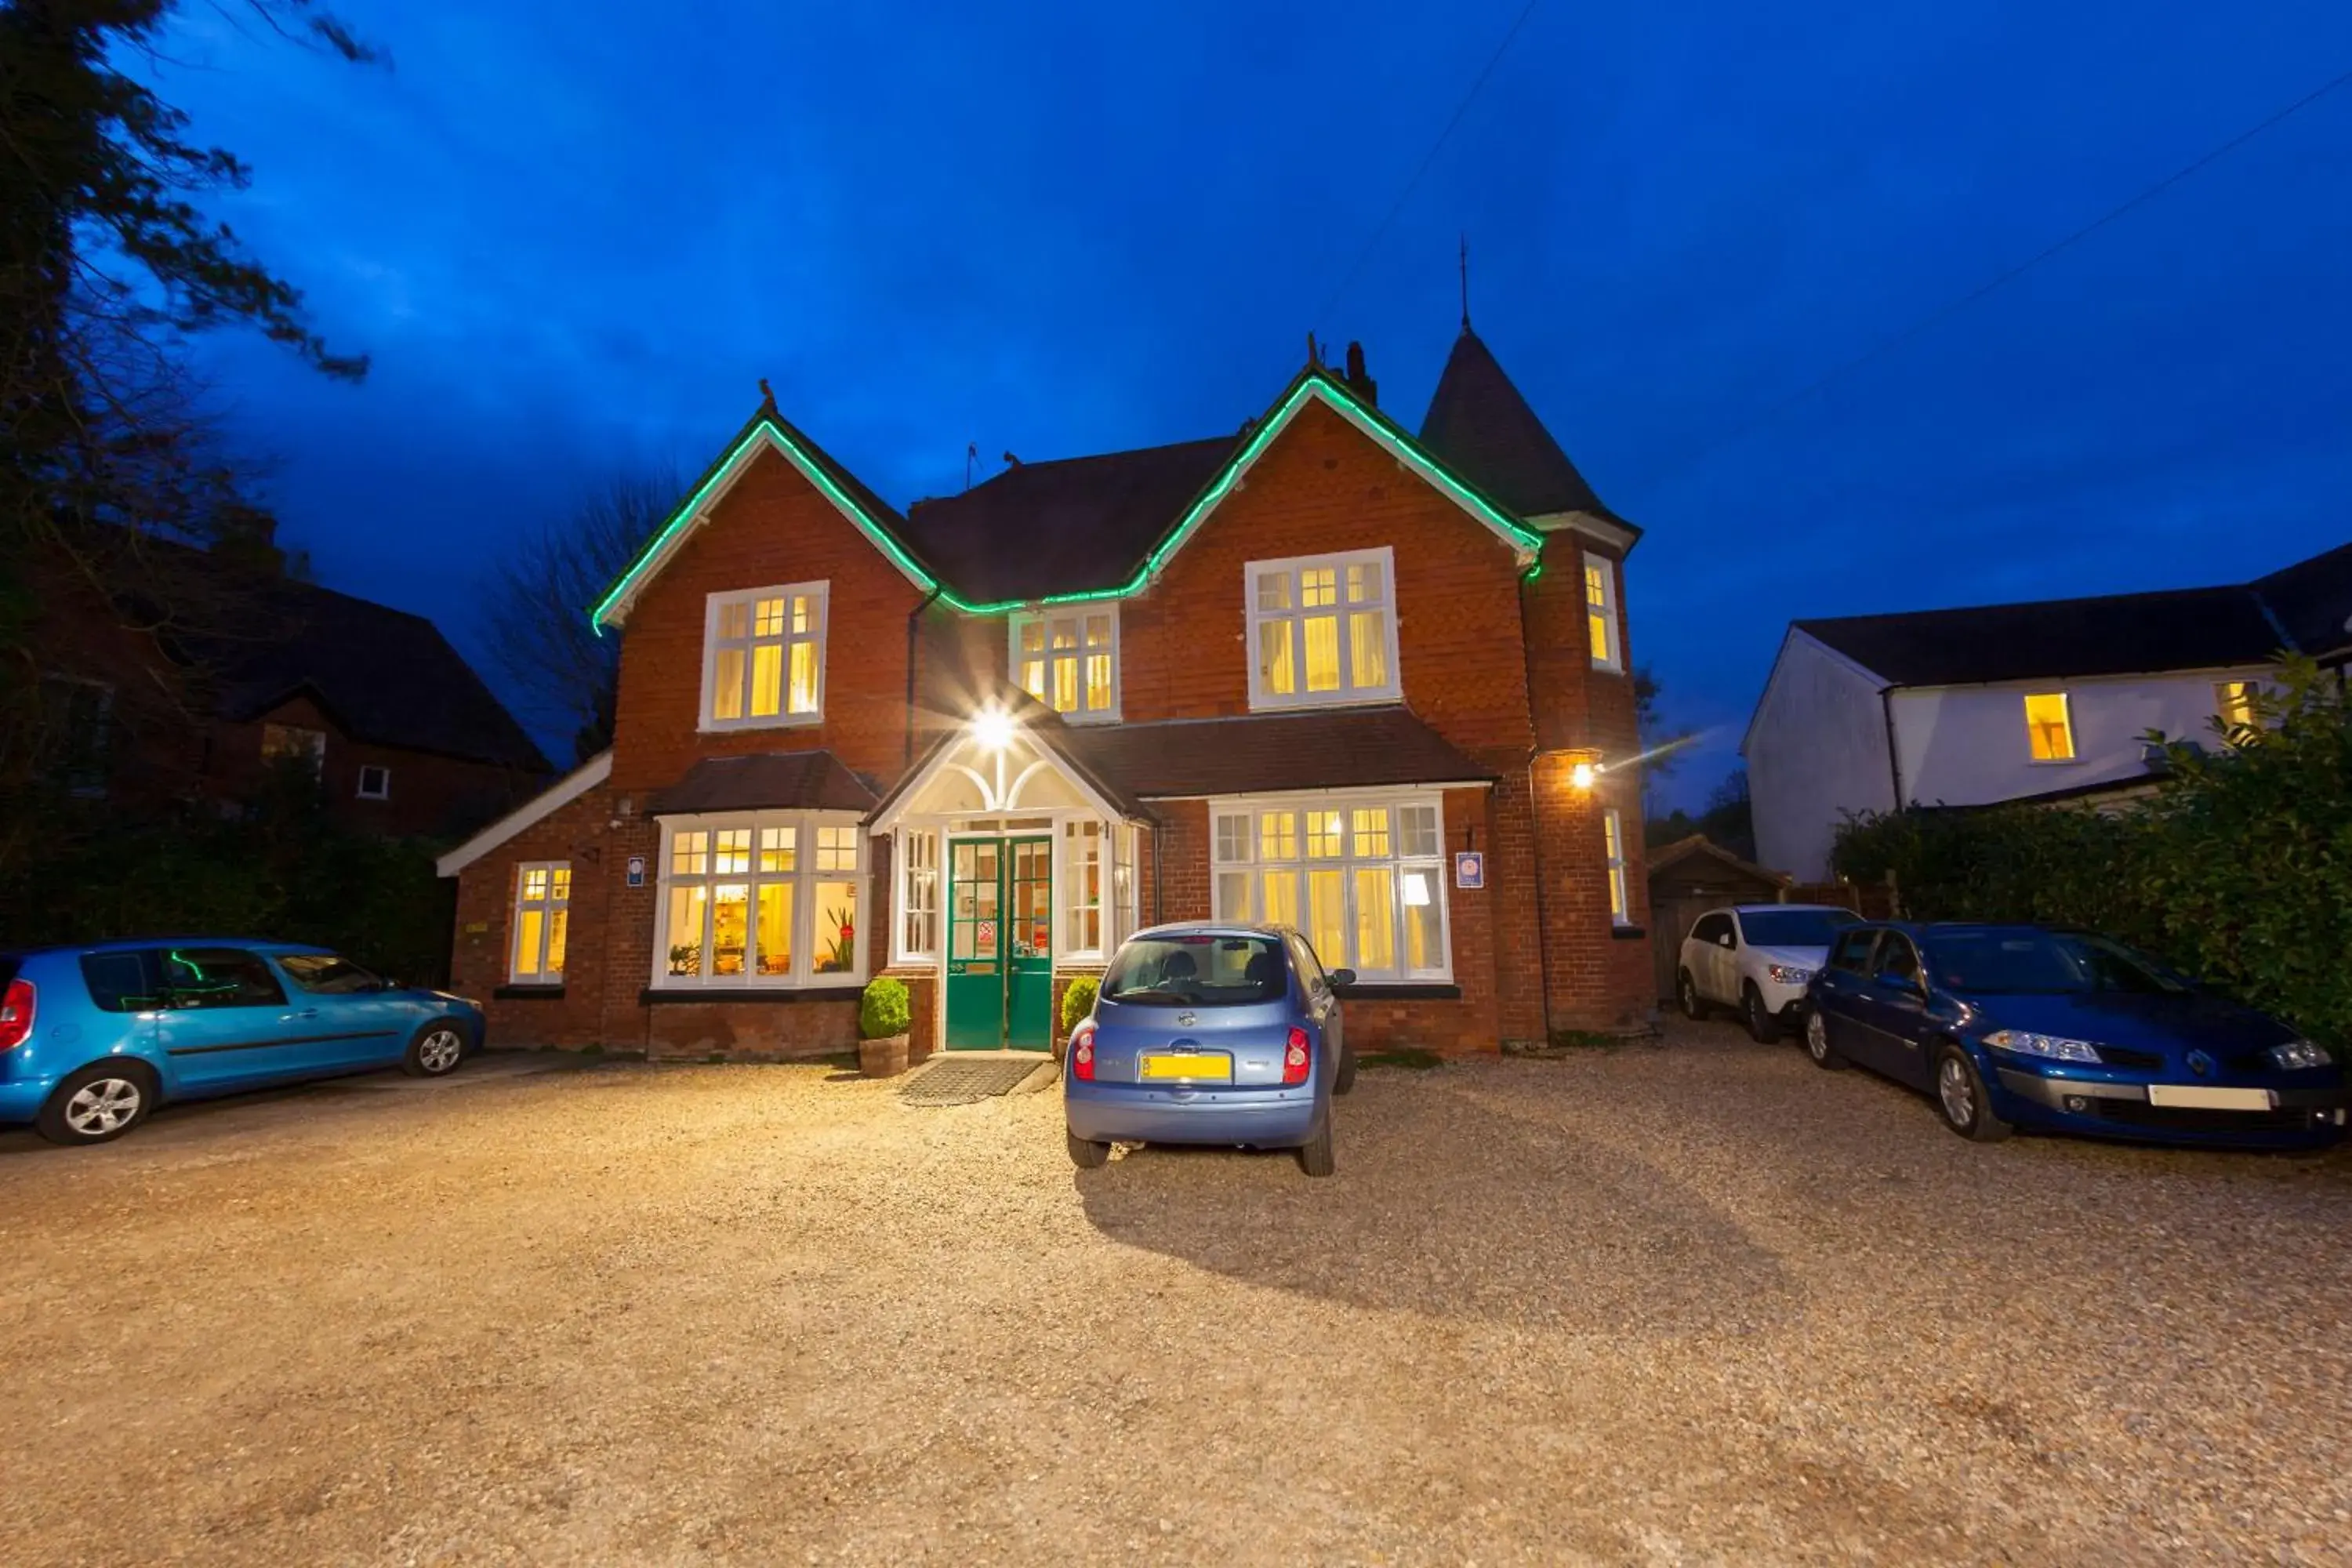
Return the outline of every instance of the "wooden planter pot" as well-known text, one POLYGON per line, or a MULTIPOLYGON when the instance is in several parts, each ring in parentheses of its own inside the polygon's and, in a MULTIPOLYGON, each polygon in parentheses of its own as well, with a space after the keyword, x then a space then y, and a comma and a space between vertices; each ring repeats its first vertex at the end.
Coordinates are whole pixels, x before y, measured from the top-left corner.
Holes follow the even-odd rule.
POLYGON ((909 1067, 909 1036, 903 1035, 872 1039, 861 1039, 858 1044, 859 1068, 862 1074, 869 1078, 887 1078, 904 1073, 909 1067))

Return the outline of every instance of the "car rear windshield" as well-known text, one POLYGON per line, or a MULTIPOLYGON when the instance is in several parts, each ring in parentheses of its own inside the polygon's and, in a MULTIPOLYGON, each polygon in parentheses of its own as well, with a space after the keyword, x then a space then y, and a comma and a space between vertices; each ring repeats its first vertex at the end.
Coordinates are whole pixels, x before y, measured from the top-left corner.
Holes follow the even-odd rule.
POLYGON ((1939 984, 1949 990, 1986 994, 2061 994, 2103 993, 2171 994, 2189 990, 2188 983, 2158 963, 2110 939, 2088 933, 2021 931, 1986 931, 1939 934, 1928 942, 1929 965, 1939 984))
POLYGON ((1849 911, 1835 910, 1786 910, 1764 911, 1743 911, 1739 917, 1749 945, 1770 947, 1828 947, 1837 931, 1856 922, 1859 918, 1849 911))
POLYGON ((1207 1007, 1258 1005, 1280 1000, 1287 994, 1287 973, 1278 937, 1202 933, 1133 939, 1118 951, 1102 984, 1101 997, 1114 1003, 1143 1005, 1207 1007))

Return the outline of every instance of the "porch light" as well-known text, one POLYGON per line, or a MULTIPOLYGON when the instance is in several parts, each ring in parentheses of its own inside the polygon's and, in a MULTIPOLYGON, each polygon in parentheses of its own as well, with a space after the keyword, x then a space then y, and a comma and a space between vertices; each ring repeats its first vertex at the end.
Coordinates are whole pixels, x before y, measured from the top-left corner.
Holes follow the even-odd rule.
POLYGON ((972 736, 984 749, 1000 752, 1011 743, 1018 727, 1011 714, 1001 709, 992 706, 980 710, 971 721, 970 730, 972 736))
POLYGON ((1576 753, 1570 769, 1570 783, 1574 789, 1580 792, 1590 792, 1595 785, 1600 771, 1597 751, 1576 753))

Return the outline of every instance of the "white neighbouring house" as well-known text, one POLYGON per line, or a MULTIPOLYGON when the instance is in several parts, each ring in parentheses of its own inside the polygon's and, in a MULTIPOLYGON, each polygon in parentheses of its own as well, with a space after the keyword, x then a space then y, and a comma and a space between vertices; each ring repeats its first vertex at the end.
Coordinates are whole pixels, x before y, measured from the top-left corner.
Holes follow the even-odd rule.
POLYGON ((2217 714, 2239 720, 2250 684, 2262 682, 2282 649, 2342 667, 2352 648, 2352 544, 2243 585, 1792 622, 1743 741, 1759 862, 1807 880, 1827 880, 1836 832, 1845 815, 1916 805, 1956 806, 2122 796, 2152 787, 2147 732, 2205 739, 2217 714))

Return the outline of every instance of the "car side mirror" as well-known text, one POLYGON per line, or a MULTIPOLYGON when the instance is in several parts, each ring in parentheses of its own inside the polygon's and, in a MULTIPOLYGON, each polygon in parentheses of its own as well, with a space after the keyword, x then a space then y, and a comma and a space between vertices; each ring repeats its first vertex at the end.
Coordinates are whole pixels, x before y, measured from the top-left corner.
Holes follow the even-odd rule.
POLYGON ((1336 989, 1354 984, 1357 980, 1356 972, 1349 968, 1342 968, 1330 972, 1328 977, 1331 985, 1336 989))

